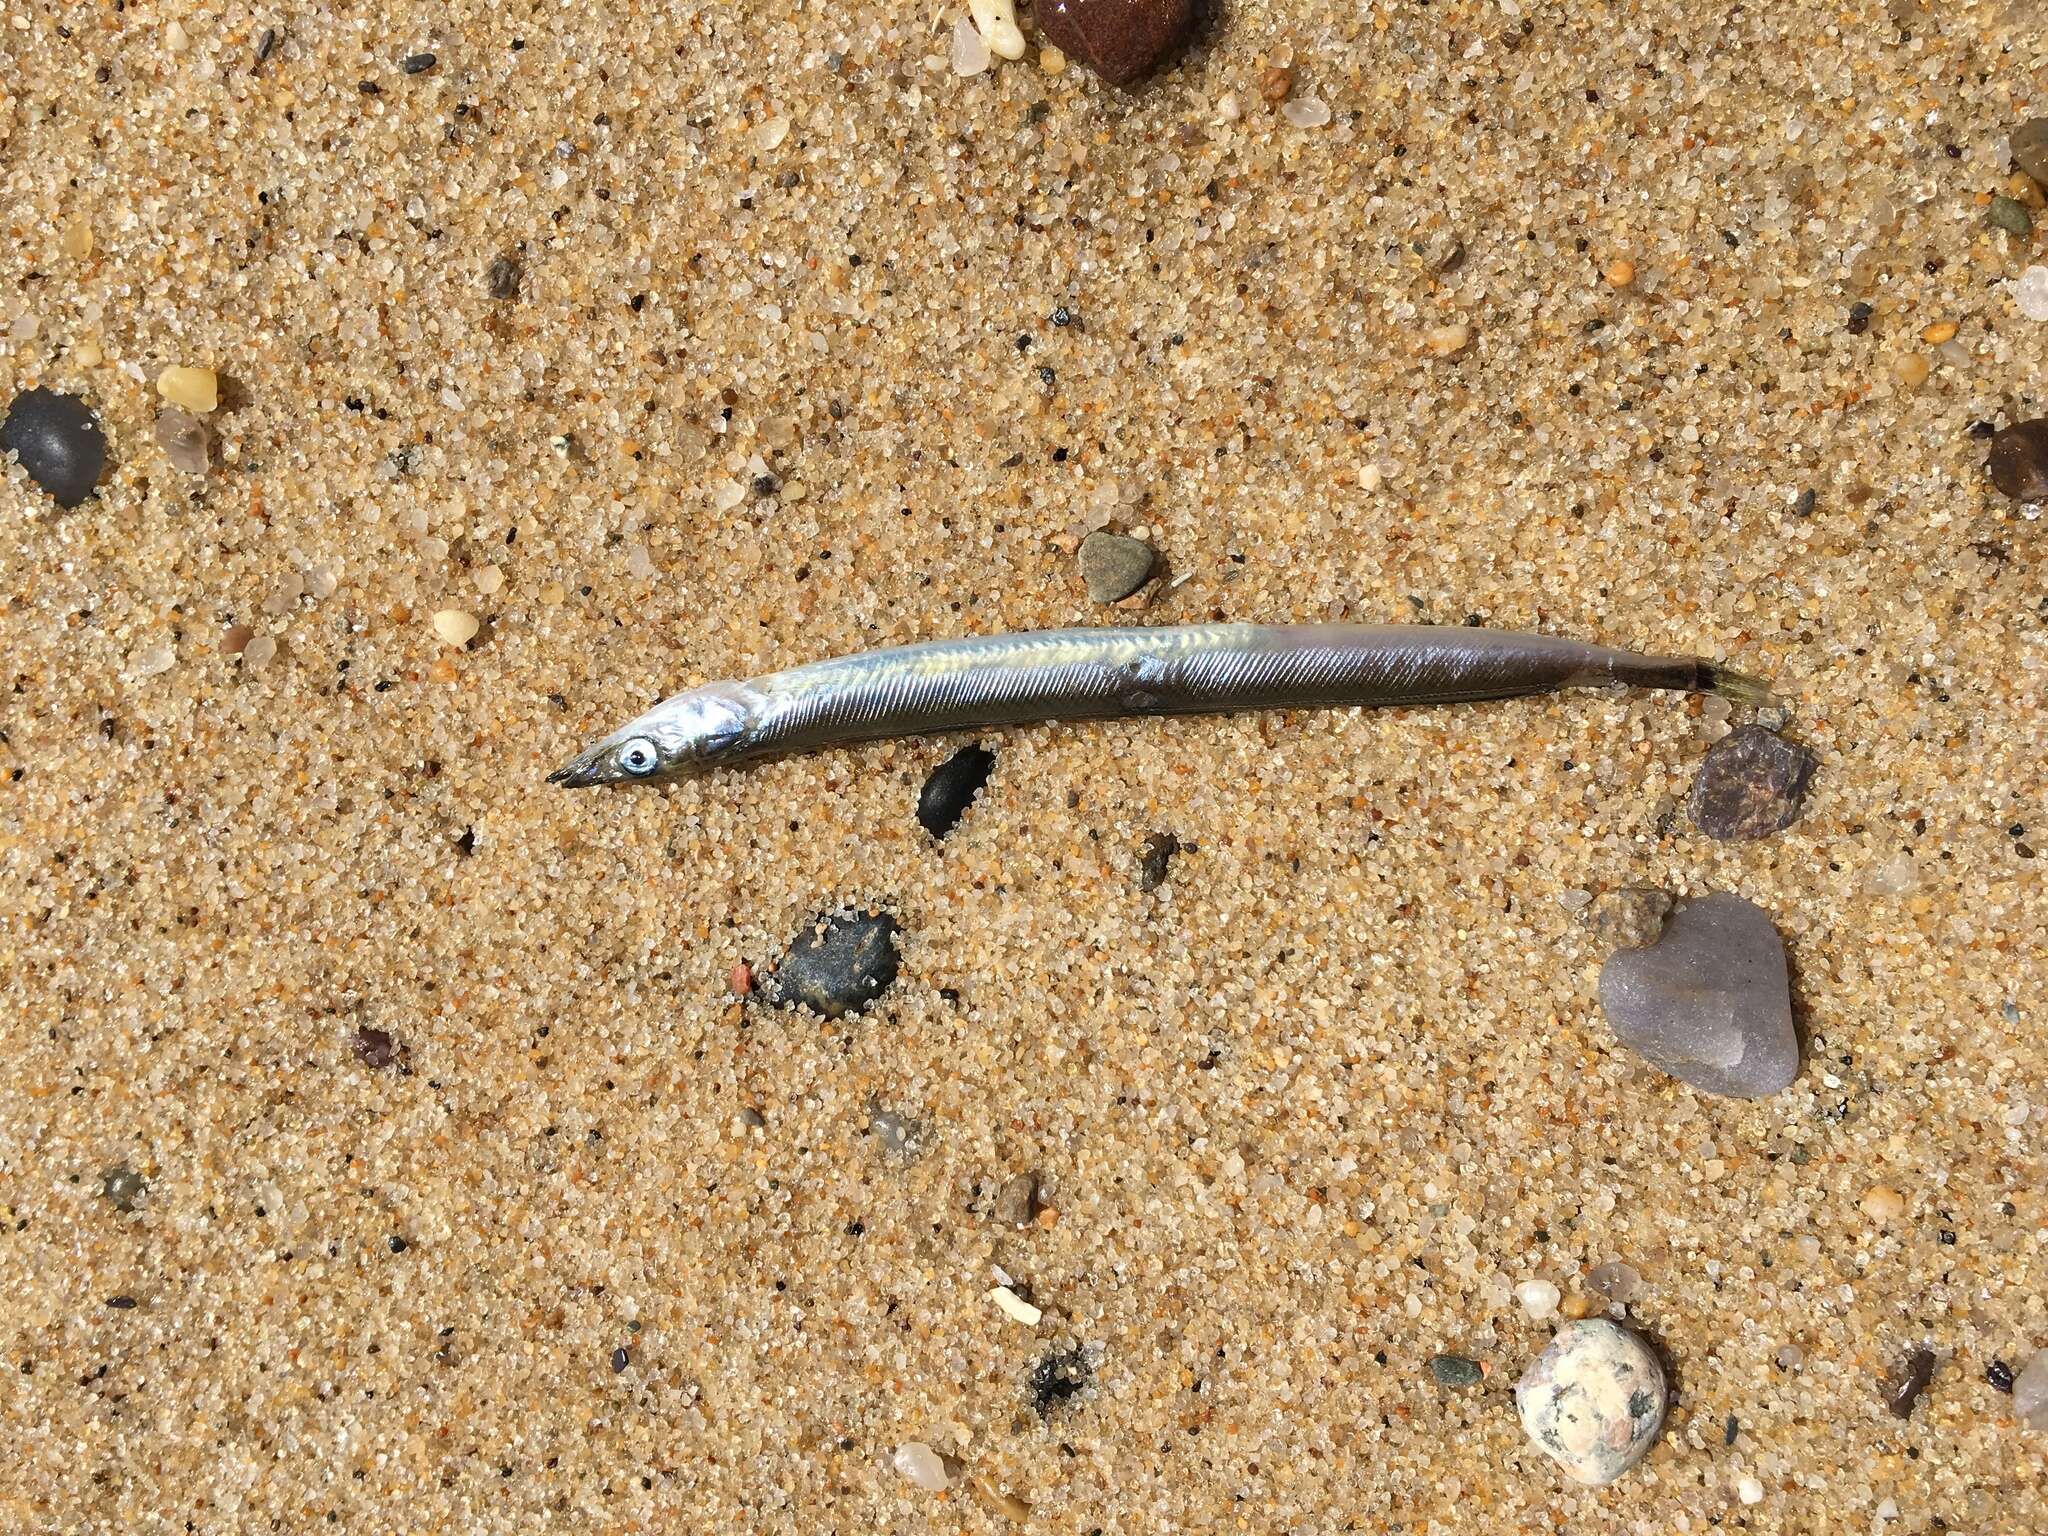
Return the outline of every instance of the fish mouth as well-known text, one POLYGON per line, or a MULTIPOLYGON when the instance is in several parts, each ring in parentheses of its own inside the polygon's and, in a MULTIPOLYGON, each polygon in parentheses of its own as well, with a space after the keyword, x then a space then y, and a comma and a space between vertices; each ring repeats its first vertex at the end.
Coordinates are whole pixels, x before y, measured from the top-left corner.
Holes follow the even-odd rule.
POLYGON ((572 789, 595 786, 609 781, 599 749, 591 749, 581 753, 561 768, 547 776, 546 783, 572 789))

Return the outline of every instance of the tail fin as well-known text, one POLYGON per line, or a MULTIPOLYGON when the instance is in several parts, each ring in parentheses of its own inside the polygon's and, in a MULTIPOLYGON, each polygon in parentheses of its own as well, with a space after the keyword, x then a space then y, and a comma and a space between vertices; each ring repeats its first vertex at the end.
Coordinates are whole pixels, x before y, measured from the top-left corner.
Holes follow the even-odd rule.
POLYGON ((1710 662, 1700 662, 1698 666, 1698 690, 1723 697, 1734 703, 1757 707, 1768 706, 1778 701, 1768 682, 1710 662))

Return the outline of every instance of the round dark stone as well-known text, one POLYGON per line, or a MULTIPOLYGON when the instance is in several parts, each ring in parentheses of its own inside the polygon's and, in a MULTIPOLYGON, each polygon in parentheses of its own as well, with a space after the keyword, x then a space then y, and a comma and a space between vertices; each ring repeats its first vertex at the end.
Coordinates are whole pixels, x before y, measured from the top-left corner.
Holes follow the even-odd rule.
POLYGON ((1143 76, 1189 33, 1193 18, 1192 0, 1040 0, 1035 12, 1038 27, 1046 39, 1112 84, 1125 85, 1143 76))
POLYGON ((0 453, 14 452, 25 471, 63 507, 74 507, 90 494, 106 464, 106 437, 92 408, 80 397, 36 387, 17 394, 0 426, 0 453))
POLYGON ((777 1004, 795 1002, 833 1019, 861 1010, 893 982, 899 970, 895 940, 901 929, 891 914, 837 914, 812 920, 795 939, 780 966, 766 980, 764 991, 777 1004))
POLYGON ((389 1065, 395 1058, 397 1047, 394 1038, 384 1030, 372 1028, 361 1028, 356 1031, 351 1041, 352 1047, 359 1059, 370 1068, 379 1069, 389 1065))
POLYGON ((961 749, 932 771, 920 792, 916 812, 917 821, 934 837, 943 838, 953 829, 989 778, 994 764, 994 754, 976 744, 961 749))
POLYGON ((630 1365, 630 1352, 622 1346, 612 1352, 610 1364, 612 1370, 615 1374, 624 1372, 630 1365))
POLYGON ((1744 841, 1759 839, 1787 827, 1798 818, 1817 762, 1805 748, 1757 725, 1745 725, 1733 731, 1708 750, 1695 779, 1689 804, 1694 823, 1703 834, 1719 840, 1744 841))
POLYGON ((2048 500, 2048 418, 2037 418, 2008 426, 1992 437, 1988 465, 1992 481, 2001 492, 2019 501, 2034 502, 2048 500))
POLYGON ((437 62, 437 56, 429 51, 408 56, 403 62, 402 68, 406 74, 419 74, 433 69, 437 62))

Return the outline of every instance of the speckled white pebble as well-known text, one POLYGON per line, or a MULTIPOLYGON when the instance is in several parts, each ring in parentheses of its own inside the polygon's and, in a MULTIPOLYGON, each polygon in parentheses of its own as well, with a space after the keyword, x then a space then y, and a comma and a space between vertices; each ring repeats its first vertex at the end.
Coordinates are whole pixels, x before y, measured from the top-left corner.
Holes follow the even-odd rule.
POLYGON ((1529 1437, 1575 1481, 1596 1486, 1614 1481, 1643 1457, 1661 1429, 1668 1399, 1663 1374, 1652 1352, 1630 1331, 1603 1319, 1568 1323, 1523 1374, 1515 1389, 1518 1412, 1529 1437))

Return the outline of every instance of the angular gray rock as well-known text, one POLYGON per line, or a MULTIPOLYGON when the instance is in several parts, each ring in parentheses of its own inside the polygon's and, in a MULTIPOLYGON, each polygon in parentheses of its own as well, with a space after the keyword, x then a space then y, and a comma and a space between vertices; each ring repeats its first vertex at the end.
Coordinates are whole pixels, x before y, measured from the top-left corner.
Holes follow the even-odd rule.
POLYGON ((1789 1086, 1799 1071, 1798 1041, 1792 1020, 1785 949, 1767 914, 1741 898, 1716 893, 1682 906, 1667 921, 1659 940, 1648 947, 1616 951, 1604 964, 1599 983, 1601 1007, 1619 1039, 1654 1065, 1705 1093, 1742 1098, 1763 1097, 1789 1086))

